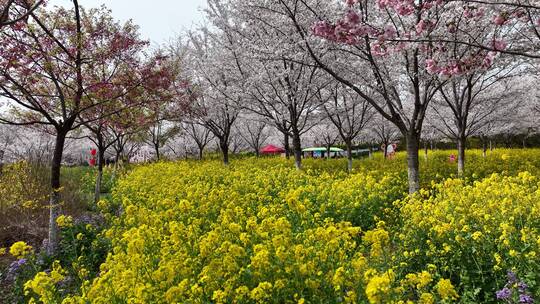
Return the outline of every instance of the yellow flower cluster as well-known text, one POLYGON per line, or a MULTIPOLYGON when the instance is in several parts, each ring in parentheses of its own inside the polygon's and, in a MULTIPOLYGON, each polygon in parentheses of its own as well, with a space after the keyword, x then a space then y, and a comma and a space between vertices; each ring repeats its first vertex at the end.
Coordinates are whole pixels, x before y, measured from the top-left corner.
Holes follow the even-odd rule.
MULTIPOLYGON (((503 286, 506 282, 506 272, 510 270, 531 278, 529 285, 539 287, 535 284, 540 278, 540 263, 537 257, 540 253, 540 179, 527 172, 523 172, 515 176, 505 176, 494 174, 485 179, 469 184, 459 179, 450 179, 433 187, 432 191, 423 191, 395 205, 400 208, 402 224, 393 228, 397 246, 392 259, 401 265, 402 271, 409 272, 420 269, 429 262, 443 278, 461 278, 469 285, 478 287, 477 296, 494 300, 496 286, 503 286)), ((447 300, 459 298, 457 293, 449 280, 440 280, 434 288, 440 297, 447 300)), ((481 298, 468 299, 476 303, 481 298)))
POLYGON ((122 299, 134 303, 162 303, 211 302, 215 303, 326 302, 338 299, 348 303, 356 303, 366 298, 364 273, 366 269, 366 260, 362 252, 362 229, 350 222, 351 214, 365 218, 365 228, 375 228, 375 217, 382 217, 395 199, 404 195, 402 180, 393 175, 385 176, 323 172, 317 170, 298 172, 281 161, 272 159, 259 161, 258 166, 250 162, 233 164, 227 169, 217 162, 162 164, 156 164, 138 168, 119 183, 113 195, 114 199, 122 202, 124 213, 105 234, 113 241, 113 251, 101 268, 101 275, 93 281, 84 299, 96 303, 109 303, 114 299, 122 299))
POLYGON ((64 280, 66 274, 65 270, 63 270, 58 261, 55 261, 52 266, 52 270, 48 273, 44 272, 38 272, 33 279, 30 280, 25 283, 24 286, 25 295, 29 296, 29 294, 33 296, 29 303, 37 303, 35 301, 36 297, 39 301, 39 303, 48 304, 59 303, 59 295, 56 289, 56 284, 64 280))
POLYGON ((68 228, 73 226, 73 219, 71 216, 61 215, 57 217, 56 222, 58 226, 64 228, 68 228))
MULTIPOLYGON (((121 204, 123 212, 120 217, 109 216, 113 226, 102 234, 112 241, 112 249, 97 278, 91 280, 80 274, 83 285, 81 294, 66 299, 65 303, 391 303, 441 303, 494 301, 496 288, 505 284, 507 270, 512 270, 527 278, 530 287, 540 290, 534 282, 540 282, 539 248, 540 180, 528 172, 515 176, 493 175, 481 179, 490 168, 479 163, 479 174, 470 178, 433 181, 433 186, 407 198, 405 175, 401 169, 385 171, 396 164, 393 160, 380 165, 365 161, 366 169, 356 169, 351 175, 337 169, 337 161, 306 163, 306 170, 298 171, 280 159, 254 160, 235 162, 226 168, 216 161, 199 162, 159 163, 137 168, 118 183, 113 193, 112 202, 100 202, 100 209, 109 210, 108 204, 121 204)), ((429 177, 437 168, 448 169, 447 154, 433 155, 438 165, 423 164, 429 177)), ((509 168, 517 158, 513 155, 503 163, 500 156, 493 157, 509 168)))
POLYGON ((10 247, 9 253, 16 258, 17 258, 21 259, 26 257, 33 252, 33 247, 27 244, 23 241, 19 241, 15 243, 10 247))

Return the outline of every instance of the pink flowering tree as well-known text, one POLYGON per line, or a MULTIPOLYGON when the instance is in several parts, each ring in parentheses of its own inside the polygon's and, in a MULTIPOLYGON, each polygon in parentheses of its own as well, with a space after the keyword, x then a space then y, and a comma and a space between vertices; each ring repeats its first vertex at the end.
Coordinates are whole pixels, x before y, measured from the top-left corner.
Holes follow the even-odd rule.
MULTIPOLYGON (((505 45, 504 49, 494 44, 484 43, 481 41, 459 40, 460 43, 470 45, 487 50, 494 51, 527 58, 540 59, 540 3, 535 0, 506 1, 466 0, 459 1, 459 4, 464 7, 464 18, 480 17, 486 22, 482 25, 493 34, 493 40, 499 41, 505 45)), ((464 32, 467 28, 456 28, 464 32)), ((460 16, 456 14, 456 19, 460 16)))
POLYGON ((0 0, 0 28, 7 26, 17 26, 16 24, 20 22, 25 22, 30 16, 44 1, 42 0, 0 0))
POLYGON ((58 230, 56 219, 60 212, 61 200, 61 190, 60 171, 66 138, 71 131, 89 122, 98 120, 101 115, 85 115, 90 112, 101 113, 98 109, 115 98, 92 98, 97 91, 117 93, 117 83, 103 83, 103 78, 94 77, 96 67, 103 67, 103 62, 111 62, 111 58, 122 58, 133 50, 131 41, 125 40, 121 32, 107 33, 111 29, 102 25, 113 25, 112 17, 101 9, 87 11, 79 7, 78 0, 73 0, 71 9, 57 7, 50 9, 42 5, 32 13, 24 23, 18 23, 14 26, 4 27, 0 36, 0 96, 8 109, 0 117, 0 122, 13 125, 23 125, 46 126, 55 135, 55 143, 51 166, 51 186, 49 232, 47 250, 49 254, 55 254, 58 243, 58 230))
MULTIPOLYGON (((80 113, 78 123, 82 124, 89 133, 88 137, 97 147, 97 170, 95 188, 95 201, 97 204, 100 198, 103 169, 105 162, 105 153, 114 143, 116 139, 111 129, 117 124, 115 120, 130 109, 141 105, 141 100, 133 97, 140 92, 145 90, 145 86, 149 79, 156 76, 158 72, 152 70, 140 60, 148 43, 140 39, 137 26, 129 22, 122 24, 115 21, 110 15, 109 11, 103 7, 98 9, 91 9, 84 18, 93 20, 91 26, 100 29, 94 33, 93 39, 87 42, 86 47, 95 59, 89 63, 84 78, 94 85, 87 88, 83 97, 84 101, 94 106, 80 113)), ((131 124, 139 123, 132 120, 131 124)), ((148 65, 154 65, 154 62, 148 65)))

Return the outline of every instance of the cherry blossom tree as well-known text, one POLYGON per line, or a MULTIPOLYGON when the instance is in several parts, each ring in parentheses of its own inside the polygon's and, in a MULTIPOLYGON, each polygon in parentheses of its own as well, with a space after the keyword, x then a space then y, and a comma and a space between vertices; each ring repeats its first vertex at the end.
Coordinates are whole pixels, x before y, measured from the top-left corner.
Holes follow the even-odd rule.
POLYGON ((71 9, 58 7, 51 9, 39 6, 23 26, 3 27, 0 37, 0 96, 5 100, 9 115, 1 115, 0 122, 15 125, 36 125, 46 127, 55 134, 55 145, 51 165, 51 187, 49 233, 47 250, 49 254, 55 254, 58 242, 58 230, 56 219, 60 211, 61 201, 61 190, 60 171, 65 144, 68 133, 84 124, 84 114, 109 101, 105 100, 98 101, 87 97, 94 89, 103 85, 99 80, 90 76, 95 64, 109 57, 120 57, 133 42, 120 33, 110 36, 107 48, 98 48, 95 39, 104 38, 102 34, 106 29, 99 27, 101 19, 113 19, 104 9, 90 10, 86 11, 80 7, 77 0, 73 0, 71 9))
POLYGON ((263 117, 272 122, 275 127, 282 133, 286 133, 291 138, 296 167, 300 170, 302 157, 301 136, 317 123, 316 116, 324 100, 320 98, 320 91, 326 84, 322 79, 321 71, 314 67, 295 63, 282 58, 282 61, 253 62, 250 66, 263 72, 254 76, 250 81, 251 85, 248 92, 251 102, 247 106, 250 111, 263 117))
POLYGON ((407 156, 409 179, 409 191, 414 192, 419 189, 418 152, 422 128, 426 113, 435 95, 448 79, 490 66, 494 58, 508 45, 496 35, 491 35, 490 48, 481 48, 472 43, 463 49, 458 61, 450 52, 457 36, 461 37, 486 21, 482 14, 458 3, 450 1, 345 1, 324 6, 318 1, 279 0, 270 11, 286 15, 304 41, 305 48, 316 63, 337 80, 350 88, 367 101, 384 117, 398 127, 407 143, 407 156), (455 16, 465 16, 460 24, 456 24, 455 16), (316 40, 313 36, 320 37, 326 41, 316 40), (363 87, 369 87, 371 92, 366 91, 363 87))
POLYGON ((238 134, 255 154, 259 158, 260 151, 263 146, 267 141, 271 135, 268 124, 264 121, 254 118, 247 117, 243 117, 239 124, 238 130, 238 134))
POLYGON ((0 175, 2 175, 5 157, 6 157, 6 151, 11 147, 9 146, 13 145, 16 140, 17 133, 12 130, 8 129, 6 126, 0 125, 0 175))
POLYGON ((242 91, 245 95, 242 104, 242 108, 263 118, 284 135, 284 142, 287 152, 289 140, 292 140, 292 148, 294 155, 296 168, 300 169, 302 165, 301 136, 314 125, 313 117, 322 104, 319 95, 320 90, 328 83, 328 79, 323 72, 311 62, 311 65, 305 63, 312 60, 299 45, 299 37, 295 34, 295 30, 270 14, 255 9, 258 5, 249 1, 227 0, 210 0, 209 5, 209 19, 214 27, 222 33, 234 55, 234 63, 241 72, 242 91))
POLYGON ((229 165, 229 151, 233 127, 240 114, 244 96, 241 89, 243 82, 243 71, 242 66, 239 62, 240 58, 234 45, 234 41, 225 33, 219 31, 215 33, 211 32, 206 27, 199 31, 190 33, 190 52, 184 59, 185 64, 189 65, 190 75, 194 85, 194 105, 190 119, 209 129, 217 140, 223 157, 224 165, 229 165))
POLYGON ((462 0, 454 1, 464 9, 454 12, 452 21, 456 32, 465 32, 471 29, 469 26, 463 27, 464 23, 459 20, 473 19, 478 24, 477 28, 481 28, 491 33, 492 37, 492 41, 497 41, 500 43, 492 43, 478 39, 469 39, 473 36, 471 35, 465 39, 466 35, 462 35, 456 42, 463 45, 472 46, 480 49, 499 52, 514 56, 529 58, 540 59, 540 3, 535 0, 520 0, 500 1, 478 0, 462 0), (502 49, 497 45, 503 42, 506 46, 502 49), (483 23, 479 24, 480 19, 483 23))
POLYGON ((372 136, 383 150, 384 159, 388 158, 387 151, 387 147, 395 142, 399 140, 401 134, 398 128, 390 122, 380 115, 375 115, 370 125, 369 130, 373 135, 372 136))
POLYGON ((319 120, 318 124, 313 127, 309 132, 312 138, 312 142, 314 146, 320 146, 326 148, 325 158, 328 159, 330 158, 331 148, 339 141, 340 135, 337 129, 333 123, 327 119, 324 120, 320 121, 319 120))
POLYGON ((514 67, 502 66, 496 69, 472 72, 462 77, 452 79, 443 86, 433 105, 433 112, 436 117, 436 122, 432 125, 448 137, 456 141, 458 152, 458 175, 462 177, 465 167, 465 153, 467 140, 470 136, 475 135, 491 120, 494 114, 502 109, 508 109, 505 103, 513 103, 518 106, 515 101, 521 90, 516 89, 515 82, 511 81, 515 74, 514 67))
MULTIPOLYGON (((114 120, 122 119, 124 125, 127 121, 121 116, 130 109, 141 105, 140 100, 133 97, 146 88, 146 82, 152 83, 157 82, 150 77, 158 77, 159 73, 151 70, 150 66, 157 65, 154 60, 145 66, 139 58, 147 47, 148 43, 140 39, 137 27, 130 22, 123 24, 116 22, 110 17, 110 13, 102 9, 92 12, 90 17, 94 19, 94 26, 101 29, 97 36, 87 44, 93 43, 91 48, 95 50, 107 50, 122 45, 122 52, 96 56, 96 60, 90 63, 86 75, 96 85, 88 88, 83 97, 96 106, 81 113, 79 119, 84 126, 90 133, 87 137, 97 146, 97 169, 94 200, 96 204, 100 200, 103 171, 105 163, 105 153, 117 140, 112 129, 120 123, 114 120)), ((138 121, 131 121, 135 125, 138 121)))
POLYGON ((198 150, 197 155, 198 159, 202 161, 204 150, 213 138, 213 137, 209 129, 194 122, 187 121, 182 123, 183 133, 188 137, 194 142, 198 150))
POLYGON ((353 143, 371 121, 375 112, 370 104, 348 88, 339 83, 331 88, 329 101, 322 106, 328 118, 337 130, 339 135, 346 146, 348 162, 348 170, 352 171, 352 151, 353 143))
POLYGON ((26 21, 29 17, 43 2, 43 0, 0 0, 0 29, 5 26, 13 26, 22 21, 22 22, 26 21))

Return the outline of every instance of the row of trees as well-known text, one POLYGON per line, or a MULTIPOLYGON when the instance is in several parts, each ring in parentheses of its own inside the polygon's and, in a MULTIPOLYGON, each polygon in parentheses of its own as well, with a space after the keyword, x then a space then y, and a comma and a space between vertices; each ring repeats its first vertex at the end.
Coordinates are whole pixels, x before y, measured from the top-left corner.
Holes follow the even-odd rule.
POLYGON ((508 1, 503 3, 483 1, 363 1, 359 0, 339 1, 295 0, 263 1, 209 0, 207 13, 209 25, 199 31, 191 32, 182 47, 189 54, 187 62, 191 64, 189 77, 203 89, 200 94, 206 102, 202 108, 215 110, 202 115, 223 143, 227 141, 229 131, 240 111, 256 114, 282 133, 287 145, 291 138, 296 166, 301 168, 301 139, 304 134, 323 121, 329 121, 349 151, 353 142, 374 116, 389 122, 399 130, 407 145, 410 193, 419 189, 418 152, 426 126, 455 139, 459 153, 458 172, 462 175, 465 165, 465 144, 468 137, 474 134, 481 136, 499 127, 530 128, 538 126, 531 113, 538 96, 532 89, 537 87, 538 74, 540 7, 532 1, 508 1))
POLYGON ((131 133, 133 125, 158 120, 161 111, 182 111, 188 102, 187 83, 178 79, 179 74, 166 57, 158 52, 151 52, 148 48, 148 43, 139 37, 138 27, 130 22, 122 24, 116 21, 105 7, 85 10, 74 0, 70 9, 60 7, 48 8, 42 2, 9 1, 3 9, 5 17, 0 38, 0 96, 6 104, 0 117, 0 122, 11 125, 32 126, 53 135, 55 141, 51 165, 51 186, 48 252, 55 253, 58 242, 56 219, 60 211, 61 201, 61 189, 60 172, 66 139, 72 136, 79 136, 76 131, 84 127, 86 136, 92 139, 98 148, 98 166, 99 170, 96 194, 98 199, 105 150, 113 145, 122 146, 122 140, 131 133), (161 109, 164 100, 172 109, 161 109))

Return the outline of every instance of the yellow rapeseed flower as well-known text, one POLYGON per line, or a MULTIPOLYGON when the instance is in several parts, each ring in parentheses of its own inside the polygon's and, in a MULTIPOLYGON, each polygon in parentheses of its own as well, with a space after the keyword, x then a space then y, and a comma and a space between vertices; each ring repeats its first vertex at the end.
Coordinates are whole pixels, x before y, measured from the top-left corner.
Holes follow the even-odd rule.
POLYGON ((56 222, 59 227, 64 228, 68 228, 73 226, 73 219, 71 216, 61 215, 57 217, 56 222))
POLYGON ((26 257, 33 252, 33 247, 27 244, 23 241, 18 241, 11 246, 9 251, 11 255, 17 258, 21 259, 26 257))
POLYGON ((454 288, 454 287, 449 279, 442 279, 436 284, 435 288, 442 299, 446 300, 451 299, 458 299, 458 295, 454 288))

